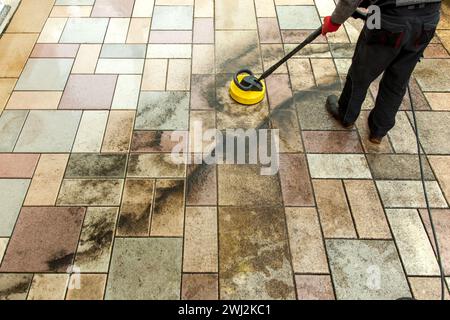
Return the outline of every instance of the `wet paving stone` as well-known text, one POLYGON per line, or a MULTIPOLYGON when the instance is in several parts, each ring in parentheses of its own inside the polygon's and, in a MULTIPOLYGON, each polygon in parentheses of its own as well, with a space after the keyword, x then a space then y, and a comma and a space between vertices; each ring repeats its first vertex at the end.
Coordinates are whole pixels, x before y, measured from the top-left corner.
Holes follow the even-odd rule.
POLYGON ((163 299, 180 299, 180 293, 182 248, 182 239, 168 238, 119 238, 115 240, 111 264, 111 267, 106 290, 105 299, 109 300, 132 299, 146 300, 163 299))
POLYGON ((52 207, 24 207, 19 217, 13 234, 11 238, 0 269, 0 272, 66 272, 68 267, 72 265, 85 213, 85 208, 79 207, 58 208, 52 207))
POLYGON ((184 273, 182 281, 182 293, 181 300, 218 300, 218 278, 217 274, 190 274, 184 273))
POLYGON ((285 227, 284 212, 282 208, 253 208, 235 207, 233 208, 219 208, 219 266, 220 298, 225 299, 295 299, 294 285, 287 241, 287 232, 285 227), (253 231, 257 228, 258 232, 253 231))
POLYGON ((65 179, 86 178, 124 178, 126 166, 127 156, 125 155, 114 155, 92 154, 72 154, 70 155, 65 174, 65 179))

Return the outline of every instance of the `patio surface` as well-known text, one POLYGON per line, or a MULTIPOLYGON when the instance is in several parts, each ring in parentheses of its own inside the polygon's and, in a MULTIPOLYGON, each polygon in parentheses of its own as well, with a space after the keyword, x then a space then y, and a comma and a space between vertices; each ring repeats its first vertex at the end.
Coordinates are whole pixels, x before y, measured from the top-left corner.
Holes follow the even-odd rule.
MULTIPOLYGON (((246 108, 231 102, 226 89, 232 73, 244 66, 260 73, 320 25, 320 17, 331 14, 334 0, 23 0, 0 44, 0 299, 391 299, 412 296, 418 299, 437 299, 440 289, 437 265, 420 183, 409 101, 405 99, 394 129, 379 147, 368 143, 366 119, 378 87, 373 86, 354 130, 344 130, 325 113, 324 100, 329 93, 339 94, 362 23, 351 19, 335 34, 318 39, 267 80, 268 98, 258 105, 246 108), (273 176, 261 176, 258 165, 178 165, 170 159, 172 131, 192 133, 194 121, 201 120, 207 128, 256 128, 268 117, 270 128, 280 130, 280 172, 273 176)), ((422 146, 427 152, 426 178, 448 283, 450 280, 450 2, 445 0, 440 29, 410 81, 422 136, 422 146)))

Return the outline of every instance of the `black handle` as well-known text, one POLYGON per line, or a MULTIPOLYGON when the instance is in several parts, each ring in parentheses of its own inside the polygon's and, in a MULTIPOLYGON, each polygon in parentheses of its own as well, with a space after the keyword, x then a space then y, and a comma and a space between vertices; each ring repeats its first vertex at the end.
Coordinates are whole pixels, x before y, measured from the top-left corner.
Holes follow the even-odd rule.
MULTIPOLYGON (((317 37, 321 35, 322 31, 322 25, 313 32, 300 44, 278 62, 263 73, 258 79, 258 82, 266 78, 292 57, 307 45, 314 41, 317 37)), ((367 20, 367 14, 357 9, 352 15, 353 18, 358 19, 367 20)))

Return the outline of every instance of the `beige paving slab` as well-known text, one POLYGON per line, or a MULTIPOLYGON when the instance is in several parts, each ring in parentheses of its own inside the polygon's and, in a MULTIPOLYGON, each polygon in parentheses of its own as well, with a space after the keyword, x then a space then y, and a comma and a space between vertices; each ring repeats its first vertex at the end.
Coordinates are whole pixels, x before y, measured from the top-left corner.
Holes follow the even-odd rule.
POLYGON ((199 17, 214 17, 214 4, 212 1, 208 0, 195 0, 194 15, 196 18, 199 17))
POLYGON ((135 115, 135 111, 111 111, 109 116, 104 138, 101 151, 104 152, 127 152, 129 149, 135 115))
POLYGON ((58 43, 60 39, 65 26, 67 22, 68 18, 49 18, 46 22, 44 26, 42 31, 39 36, 38 43, 58 43))
POLYGON ((15 79, 0 79, 0 113, 2 112, 6 105, 15 85, 17 80, 15 79))
POLYGON ((49 92, 41 91, 15 91, 11 96, 6 109, 57 109, 63 92, 57 91, 47 91, 49 92))
POLYGON ((37 39, 38 34, 4 34, 0 39, 0 77, 18 78, 22 71, 37 39))
POLYGON ((54 0, 22 0, 20 5, 9 25, 7 31, 9 33, 36 33, 40 32, 52 9, 53 3, 54 5, 54 0), (34 17, 31 20, 30 17, 34 17))
POLYGON ((108 26, 105 38, 104 43, 125 43, 127 39, 128 31, 130 23, 130 18, 111 18, 109 23, 108 26))
POLYGON ((92 6, 79 6, 76 5, 72 6, 54 6, 51 11, 50 16, 51 17, 89 17, 91 13, 92 9, 92 6))
POLYGON ((94 74, 95 70, 100 53, 101 49, 101 45, 97 44, 81 44, 72 69, 72 74, 94 74))
POLYGON ((307 156, 312 179, 313 178, 362 178, 371 179, 371 174, 367 162, 364 155, 352 154, 308 154, 307 156))
POLYGON ((167 85, 166 90, 179 91, 190 91, 191 67, 191 59, 170 59, 169 61, 167 77, 167 85))
POLYGON ((27 300, 64 300, 65 294, 69 279, 69 274, 35 274, 28 294, 27 300))
POLYGON ((215 7, 216 30, 234 30, 257 29, 256 16, 254 4, 252 0, 215 0, 215 7))
POLYGON ((130 24, 127 38, 126 43, 146 43, 148 42, 149 34, 150 30, 151 20, 150 18, 132 18, 130 22, 130 24))
POLYGON ((192 70, 192 74, 213 74, 215 70, 214 60, 215 50, 214 45, 193 45, 192 70))
POLYGON ((444 194, 448 202, 450 203, 450 156, 431 156, 428 158, 432 167, 437 179, 444 194))
POLYGON ((143 75, 141 90, 156 91, 164 91, 166 86, 166 82, 168 63, 168 59, 146 59, 143 75))
POLYGON ((84 111, 81 120, 77 133, 72 151, 73 152, 100 152, 102 144, 104 134, 108 119, 109 111, 84 111))

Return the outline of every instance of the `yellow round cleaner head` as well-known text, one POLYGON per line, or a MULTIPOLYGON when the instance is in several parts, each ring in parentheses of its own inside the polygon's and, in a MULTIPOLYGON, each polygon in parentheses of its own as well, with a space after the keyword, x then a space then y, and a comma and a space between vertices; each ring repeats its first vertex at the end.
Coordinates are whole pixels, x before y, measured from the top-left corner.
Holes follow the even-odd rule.
POLYGON ((230 85, 230 95, 232 99, 241 104, 246 105, 252 105, 256 104, 260 102, 264 99, 266 90, 265 84, 263 80, 259 81, 251 71, 244 69, 246 70, 241 70, 236 73, 230 85))

